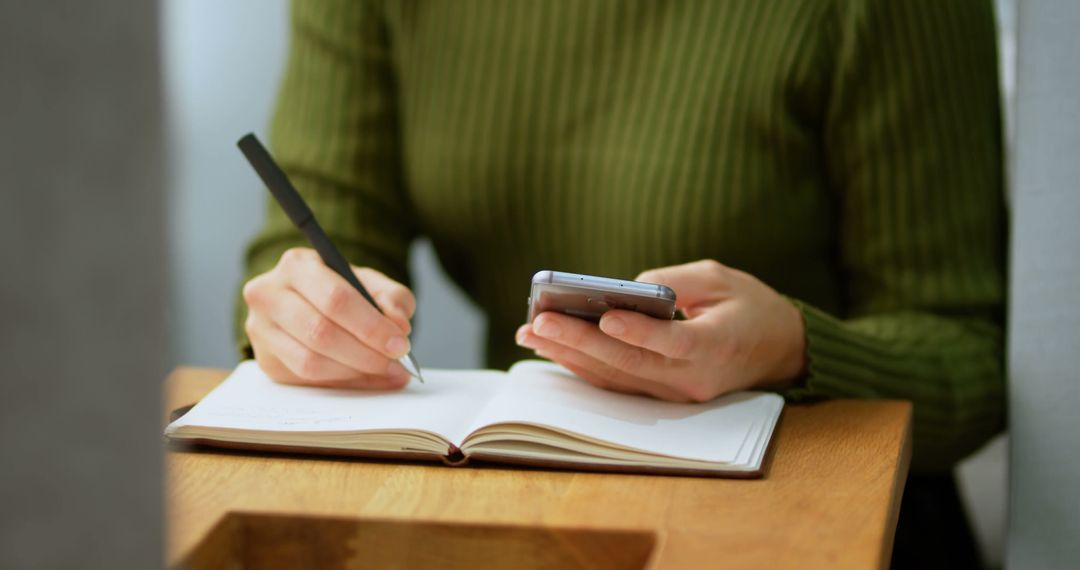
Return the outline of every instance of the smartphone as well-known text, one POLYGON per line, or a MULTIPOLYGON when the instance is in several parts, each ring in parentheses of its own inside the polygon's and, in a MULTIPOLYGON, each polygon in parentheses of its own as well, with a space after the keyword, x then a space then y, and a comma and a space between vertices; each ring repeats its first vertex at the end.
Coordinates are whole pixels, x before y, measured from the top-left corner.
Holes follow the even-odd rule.
POLYGON ((531 323, 536 316, 545 311, 553 311, 595 322, 608 310, 615 309, 635 311, 659 319, 671 320, 675 315, 675 294, 673 290, 663 285, 556 271, 544 270, 536 273, 532 278, 527 321, 531 323))

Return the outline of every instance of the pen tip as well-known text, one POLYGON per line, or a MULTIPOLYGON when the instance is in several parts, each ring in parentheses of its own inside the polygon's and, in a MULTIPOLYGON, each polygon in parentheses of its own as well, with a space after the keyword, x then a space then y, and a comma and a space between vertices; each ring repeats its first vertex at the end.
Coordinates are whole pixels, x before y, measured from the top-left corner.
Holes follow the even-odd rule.
POLYGON ((409 373, 416 377, 421 383, 424 383, 419 364, 414 356, 410 353, 398 360, 402 363, 409 373))

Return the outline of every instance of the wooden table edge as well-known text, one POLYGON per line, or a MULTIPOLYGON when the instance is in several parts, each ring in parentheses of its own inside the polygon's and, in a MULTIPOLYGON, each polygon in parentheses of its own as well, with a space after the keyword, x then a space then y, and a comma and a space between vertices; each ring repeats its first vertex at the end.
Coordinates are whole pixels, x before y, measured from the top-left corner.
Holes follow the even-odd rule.
MULTIPOLYGON (((195 404, 211 389, 228 376, 229 370, 211 367, 178 366, 169 373, 163 382, 162 401, 164 408, 163 427, 170 421, 169 417, 175 410, 195 404), (176 392, 185 391, 200 396, 193 398, 176 392)), ((906 426, 901 439, 901 453, 894 469, 892 491, 881 541, 879 568, 888 568, 891 557, 900 507, 911 459, 913 445, 912 406, 911 402, 900 400, 878 400, 882 402, 896 403, 905 405, 906 426)), ((647 529, 653 534, 656 542, 647 568, 654 568, 663 556, 667 541, 667 530, 660 528, 647 529)), ((174 567, 189 557, 191 551, 167 553, 166 560, 168 567, 174 567)))

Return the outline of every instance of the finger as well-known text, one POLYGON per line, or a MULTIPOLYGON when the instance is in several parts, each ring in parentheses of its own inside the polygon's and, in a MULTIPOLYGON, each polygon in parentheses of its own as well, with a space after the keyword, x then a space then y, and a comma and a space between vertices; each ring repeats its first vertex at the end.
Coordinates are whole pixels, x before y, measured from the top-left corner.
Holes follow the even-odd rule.
POLYGON ((272 322, 257 315, 249 316, 248 334, 258 357, 259 352, 273 354, 291 373, 293 378, 301 381, 318 380, 338 380, 356 377, 361 373, 316 352, 306 347, 272 322))
POLYGON ((707 302, 721 300, 730 296, 733 279, 737 270, 725 266, 714 260, 701 260, 695 262, 649 270, 642 273, 636 277, 637 281, 664 285, 671 288, 676 294, 676 302, 679 307, 687 307, 707 302))
POLYGON ((347 366, 360 373, 383 375, 408 376, 407 371, 395 360, 373 350, 329 318, 321 313, 305 299, 291 289, 284 289, 265 301, 265 313, 274 324, 309 349, 347 366))
POLYGON ((270 378, 276 382, 286 384, 296 384, 301 383, 291 371, 283 363, 267 350, 264 350, 257 347, 253 347, 255 359, 259 366, 270 378))
MULTIPOLYGON (((652 396, 642 391, 611 384, 601 378, 591 370, 566 362, 559 364, 572 372, 577 376, 586 382, 598 388, 630 395, 647 396, 652 396)), ((538 350, 537 354, 543 357, 555 361, 550 356, 538 350)))
POLYGON ((290 255, 288 251, 282 258, 283 270, 287 276, 290 287, 303 297, 321 313, 329 318, 373 350, 395 360, 410 351, 410 344, 403 328, 386 316, 382 314, 356 291, 346 280, 316 259, 304 254, 290 255))
POLYGON ((660 379, 668 377, 679 364, 679 361, 673 361, 654 352, 631 345, 611 337, 592 324, 583 320, 552 312, 545 312, 534 318, 532 331, 535 335, 586 354, 619 370, 645 378, 660 379))
POLYGON ((313 387, 339 389, 386 390, 397 390, 407 386, 407 381, 399 385, 386 382, 386 376, 362 375, 353 378, 326 380, 310 380, 298 378, 274 357, 270 355, 264 358, 257 358, 260 368, 275 381, 279 383, 313 387), (271 372, 273 366, 277 366, 283 373, 271 372))
POLYGON ((519 338, 522 345, 534 349, 538 354, 572 370, 586 381, 601 388, 627 393, 645 394, 660 399, 671 401, 687 402, 691 399, 664 383, 623 371, 573 348, 544 339, 526 331, 519 338))
POLYGON ((364 267, 359 268, 354 266, 353 270, 357 277, 374 297, 382 310, 389 316, 399 316, 406 323, 413 317, 416 307, 415 297, 408 288, 375 269, 364 267))
POLYGON ((699 335, 695 329, 696 325, 693 321, 671 321, 657 319, 631 311, 619 310, 605 312, 599 323, 600 330, 606 334, 625 343, 651 351, 675 360, 691 359, 697 348, 699 335))
POLYGON ((617 369, 570 348, 559 345, 550 345, 537 351, 540 355, 569 369, 588 382, 600 388, 633 395, 644 395, 663 400, 688 403, 691 399, 670 387, 658 382, 636 376, 617 369))
POLYGON ((318 381, 312 380, 306 380, 299 378, 271 353, 265 350, 256 350, 256 360, 260 368, 272 379, 276 382, 284 384, 340 388, 361 388, 366 387, 356 379, 318 381))
POLYGON ((407 373, 403 376, 373 375, 362 373, 309 349, 272 323, 252 315, 246 328, 254 349, 256 358, 262 368, 277 381, 285 383, 317 386, 380 389, 394 389, 406 385, 409 379, 407 373))

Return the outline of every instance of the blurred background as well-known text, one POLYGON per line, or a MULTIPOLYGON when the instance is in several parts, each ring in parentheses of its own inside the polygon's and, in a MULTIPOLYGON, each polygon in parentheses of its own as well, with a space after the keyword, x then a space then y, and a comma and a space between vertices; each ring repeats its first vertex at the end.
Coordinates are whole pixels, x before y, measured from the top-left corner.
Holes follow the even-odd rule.
MULTIPOLYGON (((234 146, 240 136, 253 130, 264 139, 287 48, 286 0, 167 0, 159 3, 101 0, 0 4, 0 304, 0 568, 155 568, 161 559, 161 479, 158 400, 160 379, 177 364, 231 368, 237 361, 232 334, 233 301, 240 282, 243 247, 264 216, 265 192, 234 146)), ((1071 38, 1080 22, 1080 7, 1068 0, 1026 3, 1018 20, 1012 0, 999 0, 1003 79, 1009 113, 1014 219, 1010 365, 1011 453, 1003 436, 960 467, 963 489, 985 557, 992 566, 1054 567, 1053 561, 1076 560, 1080 551, 1060 537, 1080 536, 1074 511, 1078 465, 1074 440, 1080 380, 1067 363, 1076 350, 1080 318, 1074 299, 1080 277, 1075 255, 1080 207, 1075 156, 1080 144, 1076 65, 1080 52, 1071 38), (1012 517, 1010 549, 1005 549, 1007 499, 1012 517), (1007 498, 1006 465, 1013 464, 1013 493, 1007 498)), ((427 243, 416 243, 410 261, 420 300, 414 350, 425 367, 479 367, 482 325, 476 311, 444 277, 427 243)))
MULTIPOLYGON (((243 134, 254 131, 264 142, 288 46, 288 2, 284 0, 232 0, 225 3, 200 0, 162 2, 163 64, 167 150, 171 174, 168 183, 169 266, 172 289, 169 312, 173 363, 223 367, 234 367, 238 357, 233 337, 233 307, 241 277, 244 247, 263 219, 268 194, 234 144, 243 134)), ((415 244, 411 253, 411 269, 418 296, 417 327, 413 340, 416 357, 425 367, 474 368, 481 366, 481 322, 478 312, 444 277, 426 240, 415 244)), ((522 298, 528 297, 527 284, 522 284, 522 298)))
MULTIPOLYGON (((162 19, 167 145, 171 171, 168 208, 171 283, 170 318, 174 364, 232 367, 238 358, 232 336, 233 302, 241 278, 243 247, 264 217, 265 191, 234 145, 245 132, 254 131, 264 140, 288 44, 288 2, 284 0, 232 0, 226 3, 189 0, 163 3, 162 19)), ((411 268, 418 295, 418 319, 414 341, 417 358, 426 367, 480 367, 482 325, 478 312, 443 275, 428 243, 420 240, 411 251, 411 268)), ((1000 437, 961 468, 964 495, 970 507, 985 559, 993 565, 1001 565, 1005 528, 1006 478, 1006 437, 1000 437)), ((1008 0, 998 0, 1002 33, 1002 76, 1008 100, 1014 89, 1014 16, 1008 0)), ((522 283, 522 298, 528 297, 527 284, 522 283)))

